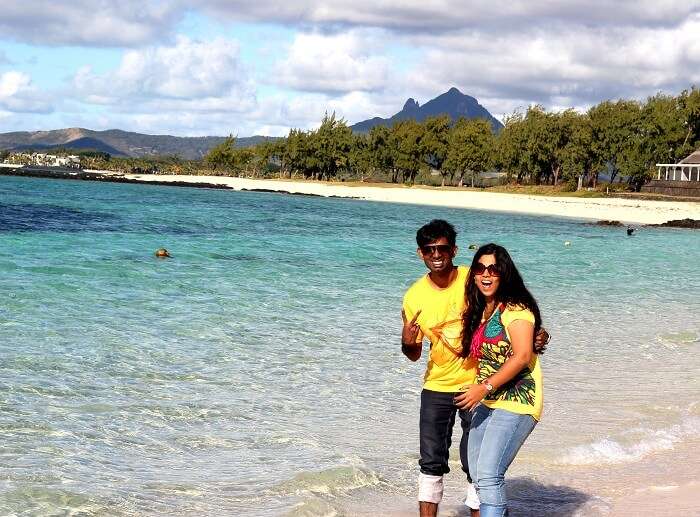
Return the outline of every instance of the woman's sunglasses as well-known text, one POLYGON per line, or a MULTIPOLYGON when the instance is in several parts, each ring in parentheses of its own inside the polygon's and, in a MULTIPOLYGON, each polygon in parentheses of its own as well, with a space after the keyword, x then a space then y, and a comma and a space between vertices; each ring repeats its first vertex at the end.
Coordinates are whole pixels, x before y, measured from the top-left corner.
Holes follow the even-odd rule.
POLYGON ((476 275, 483 275, 485 271, 488 271, 491 276, 500 276, 500 272, 497 264, 493 264, 485 265, 481 263, 476 263, 472 268, 473 273, 476 275))

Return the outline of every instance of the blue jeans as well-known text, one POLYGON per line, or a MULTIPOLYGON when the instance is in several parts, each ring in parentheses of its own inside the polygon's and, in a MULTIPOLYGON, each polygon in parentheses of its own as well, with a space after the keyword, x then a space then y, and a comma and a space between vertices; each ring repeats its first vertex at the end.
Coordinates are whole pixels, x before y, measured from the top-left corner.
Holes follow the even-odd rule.
POLYGON ((503 517, 507 515, 507 510, 504 477, 506 471, 514 459, 525 440, 533 430, 537 422, 532 416, 519 414, 500 409, 492 409, 480 404, 473 412, 468 447, 468 461, 471 477, 474 480, 481 503, 480 507, 481 517, 503 517))

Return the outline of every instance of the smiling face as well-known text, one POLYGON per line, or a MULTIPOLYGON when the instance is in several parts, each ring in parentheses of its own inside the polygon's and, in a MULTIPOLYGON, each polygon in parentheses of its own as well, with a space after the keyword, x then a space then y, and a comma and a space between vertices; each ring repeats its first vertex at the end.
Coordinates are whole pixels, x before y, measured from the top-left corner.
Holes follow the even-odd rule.
POLYGON ((442 237, 418 248, 418 253, 431 273, 438 275, 451 272, 454 266, 452 261, 457 251, 457 247, 450 245, 447 237, 442 237))
POLYGON ((498 290, 500 283, 500 278, 497 267, 495 255, 492 254, 488 255, 484 255, 479 258, 478 264, 474 266, 474 280, 477 287, 487 300, 493 298, 498 290))

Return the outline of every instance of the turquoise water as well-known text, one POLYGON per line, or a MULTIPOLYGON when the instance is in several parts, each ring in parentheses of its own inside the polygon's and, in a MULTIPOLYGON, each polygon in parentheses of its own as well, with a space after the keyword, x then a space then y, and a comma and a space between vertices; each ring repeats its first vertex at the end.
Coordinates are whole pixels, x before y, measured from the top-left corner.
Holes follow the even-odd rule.
MULTIPOLYGON (((696 404, 700 375, 700 234, 692 231, 642 228, 630 239, 619 229, 593 227, 571 220, 263 193, 0 177, 0 431, 0 515, 361 515, 362 510, 412 508, 417 456, 417 410, 423 364, 411 364, 399 353, 400 305, 403 292, 425 269, 415 254, 414 229, 434 217, 447 218, 460 230, 460 261, 470 262, 468 244, 494 241, 507 246, 540 303, 545 325, 555 337, 543 360, 546 388, 545 415, 512 468, 516 515, 542 515, 602 508, 627 487, 650 485, 646 469, 692 461, 681 449, 698 441, 700 410, 696 404), (159 246, 168 248, 174 258, 158 261, 152 254, 159 246), (626 473, 610 482, 609 469, 626 473)), ((448 479, 447 502, 457 505, 463 480, 456 462, 448 479)))

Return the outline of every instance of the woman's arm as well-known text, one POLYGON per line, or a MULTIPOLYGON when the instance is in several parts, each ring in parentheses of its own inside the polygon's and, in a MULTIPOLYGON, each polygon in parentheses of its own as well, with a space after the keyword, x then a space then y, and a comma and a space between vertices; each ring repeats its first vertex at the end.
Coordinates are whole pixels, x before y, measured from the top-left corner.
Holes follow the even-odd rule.
MULTIPOLYGON (((492 385, 494 391, 513 379, 519 372, 529 364, 532 358, 533 352, 534 324, 526 320, 515 320, 507 328, 510 338, 513 354, 503 364, 498 371, 485 381, 492 385)), ((473 409, 489 392, 484 383, 472 385, 464 394, 456 397, 455 402, 460 409, 473 409)))

